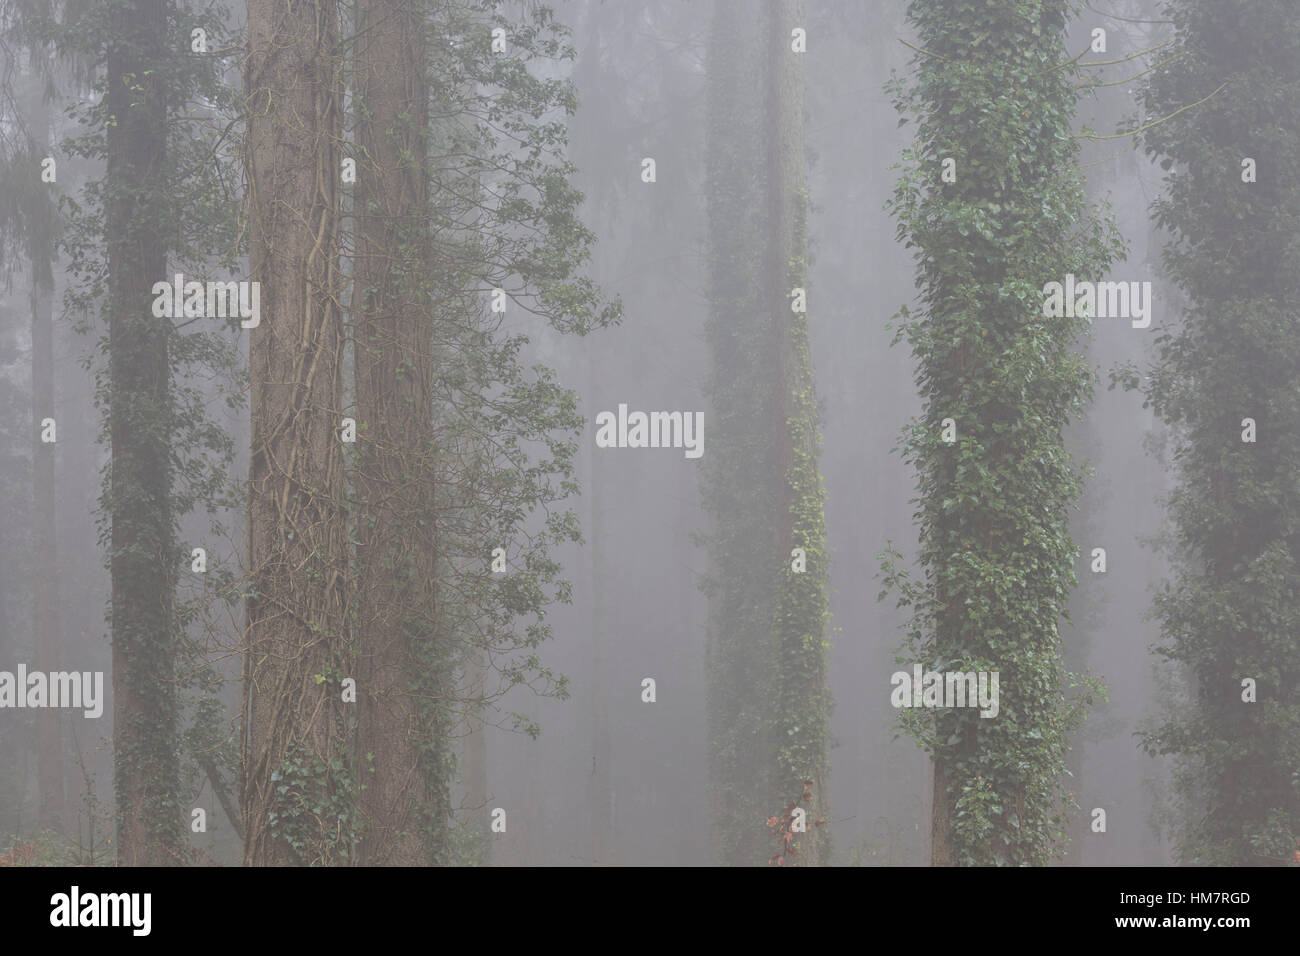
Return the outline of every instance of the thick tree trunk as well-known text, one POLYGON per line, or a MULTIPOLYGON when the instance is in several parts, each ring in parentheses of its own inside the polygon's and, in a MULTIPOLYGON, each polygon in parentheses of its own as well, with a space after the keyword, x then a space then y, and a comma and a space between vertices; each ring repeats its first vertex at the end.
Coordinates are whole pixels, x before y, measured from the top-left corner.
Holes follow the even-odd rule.
POLYGON ((249 500, 249 562, 253 591, 247 605, 241 805, 246 865, 331 864, 351 859, 350 789, 345 780, 344 715, 340 683, 351 674, 345 658, 346 534, 343 505, 344 465, 340 431, 342 330, 338 300, 341 111, 336 7, 331 1, 251 0, 248 11, 249 51, 245 81, 248 98, 246 161, 251 279, 261 283, 260 320, 250 339, 252 433, 249 500))
POLYGON ((434 534, 432 392, 432 305, 427 287, 429 268, 426 170, 428 113, 425 71, 425 26, 418 0, 364 0, 359 7, 355 67, 359 160, 355 194, 356 242, 353 307, 357 323, 356 384, 359 430, 357 557, 360 712, 358 730, 359 753, 364 754, 362 808, 366 831, 361 842, 361 863, 379 865, 418 865, 430 862, 441 814, 437 782, 430 791, 435 708, 447 706, 428 683, 437 681, 436 651, 427 646, 435 635, 434 588, 436 565, 434 534))
POLYGON ((108 494, 111 519, 111 599, 115 780, 118 811, 117 854, 121 865, 162 865, 182 862, 180 808, 175 801, 179 786, 172 607, 176 560, 171 503, 169 320, 152 316, 152 285, 166 273, 165 229, 167 197, 161 194, 166 146, 166 96, 155 68, 162 57, 167 10, 164 0, 129 0, 116 13, 107 64, 107 104, 114 120, 107 128, 106 231, 108 237, 111 482, 108 494))

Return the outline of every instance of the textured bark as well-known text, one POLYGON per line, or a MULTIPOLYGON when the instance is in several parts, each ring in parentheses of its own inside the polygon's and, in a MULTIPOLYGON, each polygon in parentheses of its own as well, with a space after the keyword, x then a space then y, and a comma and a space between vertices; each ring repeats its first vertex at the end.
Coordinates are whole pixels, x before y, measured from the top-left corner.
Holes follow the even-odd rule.
POLYGON ((112 676, 118 862, 123 865, 164 865, 182 862, 174 666, 173 595, 176 556, 171 501, 169 319, 152 316, 152 285, 166 273, 165 223, 169 204, 165 189, 167 102, 162 82, 153 68, 162 59, 167 8, 163 0, 130 0, 115 13, 107 65, 107 105, 114 119, 107 129, 106 222, 109 287, 109 339, 111 475, 108 504, 111 521, 112 676))
POLYGON ((252 594, 247 604, 241 804, 246 865, 333 864, 351 856, 344 806, 352 797, 339 777, 345 755, 340 679, 349 675, 345 661, 346 533, 343 505, 343 447, 340 439, 342 327, 337 297, 341 113, 336 8, 332 2, 251 0, 248 13, 246 177, 251 280, 261 282, 260 323, 250 334, 252 444, 251 448, 248 541, 252 594), (273 775, 283 775, 287 757, 297 766, 286 794, 279 794, 273 775))
POLYGON ((931 866, 954 866, 951 835, 951 815, 952 809, 947 798, 947 780, 943 759, 937 755, 932 759, 931 814, 931 866))
POLYGON ((361 863, 377 865, 417 865, 431 861, 440 795, 429 788, 438 771, 433 749, 435 690, 427 682, 437 678, 434 605, 435 561, 432 400, 432 305, 425 285, 429 274, 426 170, 428 114, 425 68, 425 28, 418 0, 362 0, 359 6, 355 68, 359 155, 355 201, 354 312, 357 320, 356 389, 358 416, 357 618, 359 703, 358 744, 363 763, 361 863))

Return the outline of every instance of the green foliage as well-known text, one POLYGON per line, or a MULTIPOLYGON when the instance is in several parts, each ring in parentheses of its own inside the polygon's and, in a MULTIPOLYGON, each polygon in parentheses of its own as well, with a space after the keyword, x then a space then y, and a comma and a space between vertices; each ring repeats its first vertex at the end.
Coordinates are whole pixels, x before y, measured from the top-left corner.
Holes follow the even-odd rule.
POLYGON ((147 62, 164 102, 144 102, 145 87, 127 77, 129 110, 163 109, 167 118, 165 148, 155 179, 140 187, 128 177, 106 175, 88 182, 80 195, 61 196, 64 225, 60 246, 68 261, 69 286, 63 305, 81 333, 101 331, 88 364, 95 375, 102 441, 110 439, 110 424, 135 447, 153 452, 150 463, 128 462, 128 480, 105 469, 99 510, 100 540, 114 574, 114 600, 108 614, 115 648, 133 662, 122 691, 149 702, 149 711, 114 729, 119 817, 132 802, 156 845, 176 848, 185 842, 180 754, 187 690, 193 679, 211 686, 218 677, 201 659, 205 648, 196 629, 212 594, 174 604, 177 571, 189 558, 177 539, 177 522, 201 506, 211 518, 234 501, 226 471, 234 449, 209 408, 213 381, 228 407, 239 407, 242 390, 232 385, 238 360, 234 318, 228 324, 152 318, 147 301, 127 304, 110 302, 108 242, 130 243, 161 230, 170 270, 201 279, 236 269, 237 145, 228 135, 237 100, 221 57, 190 54, 190 30, 202 26, 213 49, 228 41, 220 8, 169 5, 159 48, 153 49, 110 0, 90 0, 65 7, 61 21, 45 21, 42 31, 60 53, 84 66, 89 89, 68 112, 82 133, 58 145, 62 155, 84 159, 92 169, 113 168, 108 136, 124 119, 109 109, 108 54, 147 62), (150 350, 159 338, 165 339, 165 386, 146 393, 113 385, 126 373, 135 381, 154 359, 150 350), (95 315, 107 316, 122 309, 122 339, 112 344, 95 315), (131 210, 125 235, 108 236, 111 208, 131 210), (122 788, 127 777, 152 781, 147 794, 131 795, 122 788), (149 592, 151 602, 128 599, 149 592))
POLYGON ((1072 4, 1066 1, 970 0, 957 5, 937 0, 912 0, 907 11, 920 45, 911 81, 897 78, 889 84, 898 108, 919 121, 889 207, 898 220, 898 238, 914 251, 918 269, 919 309, 902 308, 895 342, 906 340, 914 352, 924 414, 905 429, 901 451, 918 472, 919 578, 909 574, 892 548, 882 556, 884 584, 912 614, 899 663, 941 671, 999 671, 1002 701, 998 718, 982 719, 976 709, 903 710, 901 724, 934 758, 946 784, 934 799, 951 828, 946 851, 954 864, 1044 864, 1061 850, 1068 801, 1063 785, 1068 740, 1095 688, 1064 673, 1058 626, 1075 579, 1067 516, 1080 491, 1080 478, 1064 449, 1061 430, 1090 400, 1094 376, 1073 346, 1087 319, 1042 319, 1042 285, 1071 273, 1083 279, 1099 275, 1123 250, 1110 219, 1087 207, 1080 185, 1072 129, 1077 77, 1061 35, 1072 4), (957 421, 957 441, 950 445, 940 438, 943 418, 957 421), (941 182, 941 162, 956 160, 956 182, 941 182))
POLYGON ((270 775, 275 797, 266 822, 274 839, 283 841, 297 856, 298 865, 345 864, 351 857, 356 838, 355 803, 355 785, 348 763, 338 757, 325 758, 296 746, 290 749, 280 767, 270 775))
MULTIPOLYGON (((532 5, 521 11, 495 0, 430 7, 424 19, 430 53, 425 77, 434 107, 424 167, 430 198, 426 209, 409 212, 414 225, 401 235, 397 261, 420 264, 394 281, 429 305, 433 348, 433 436, 431 450, 408 449, 409 478, 433 484, 431 507, 405 516, 410 524, 428 527, 438 551, 434 608, 412 612, 404 623, 416 658, 406 682, 419 706, 420 769, 427 798, 419 813, 429 860, 437 864, 481 861, 485 849, 477 824, 455 819, 450 793, 457 766, 457 726, 468 714, 537 736, 541 729, 521 714, 498 714, 500 698, 521 685, 540 695, 567 698, 567 679, 545 664, 538 649, 552 634, 546 615, 552 603, 571 601, 571 587, 551 552, 563 543, 582 541, 578 517, 562 503, 579 490, 573 466, 584 425, 575 394, 560 383, 551 369, 522 360, 530 341, 514 318, 523 311, 560 332, 582 335, 621 321, 621 304, 610 299, 582 272, 596 237, 580 221, 581 194, 570 183, 576 168, 566 157, 568 130, 562 118, 577 109, 573 83, 551 77, 555 63, 573 58, 566 31, 548 6, 532 5), (511 317, 485 310, 483 294, 500 287, 509 297, 511 317), (494 54, 484 39, 495 25, 507 28, 509 54, 494 54), (482 697, 464 687, 479 665, 491 674, 482 697), (488 561, 492 547, 505 548, 509 574, 492 574, 488 561)), ((411 570, 395 565, 385 569, 401 581, 411 570)))
POLYGON ((1155 220, 1171 234, 1164 259, 1168 274, 1186 295, 1183 323, 1157 336, 1155 359, 1143 384, 1132 367, 1116 374, 1117 383, 1144 390, 1147 404, 1172 428, 1177 484, 1167 500, 1176 542, 1176 578, 1158 592, 1155 610, 1163 631, 1156 653, 1181 667, 1191 699, 1146 730, 1144 744, 1151 752, 1174 755, 1181 808, 1180 848, 1187 862, 1227 865, 1278 864, 1292 861, 1300 845, 1300 492, 1295 478, 1300 471, 1300 315, 1294 278, 1300 263, 1300 188, 1292 169, 1300 144, 1300 14, 1288 0, 1176 0, 1168 5, 1179 54, 1154 73, 1143 97, 1150 114, 1165 116, 1205 100, 1144 132, 1145 150, 1167 170, 1165 195, 1155 203, 1155 220), (1256 419, 1259 437, 1253 445, 1241 442, 1242 418, 1256 419), (1241 680, 1258 681, 1258 703, 1243 703, 1241 680), (1258 182, 1242 182, 1242 160, 1249 156, 1257 163, 1258 182))

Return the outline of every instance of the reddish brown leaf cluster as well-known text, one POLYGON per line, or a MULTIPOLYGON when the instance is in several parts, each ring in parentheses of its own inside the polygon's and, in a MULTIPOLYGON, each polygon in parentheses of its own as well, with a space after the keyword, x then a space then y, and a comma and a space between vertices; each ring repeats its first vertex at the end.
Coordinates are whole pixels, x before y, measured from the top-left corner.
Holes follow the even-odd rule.
POLYGON ((37 847, 35 842, 24 844, 17 844, 6 854, 0 856, 0 867, 27 866, 34 865, 37 857, 37 847))
MULTIPOLYGON (((794 818, 794 812, 802 804, 811 804, 813 781, 806 779, 803 783, 803 792, 797 801, 786 806, 782 816, 773 815, 767 818, 766 823, 767 828, 773 831, 772 838, 777 841, 778 849, 769 860, 769 865, 774 864, 783 867, 787 856, 796 857, 800 854, 794 840, 796 834, 791 828, 794 818)), ((820 827, 827 822, 820 818, 813 822, 814 827, 820 827)))

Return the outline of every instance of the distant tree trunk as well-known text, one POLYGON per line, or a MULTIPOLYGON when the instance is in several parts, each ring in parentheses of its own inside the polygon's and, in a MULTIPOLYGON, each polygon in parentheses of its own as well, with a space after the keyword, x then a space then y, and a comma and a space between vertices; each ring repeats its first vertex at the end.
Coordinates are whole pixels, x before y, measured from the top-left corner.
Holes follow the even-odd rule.
MULTIPOLYGON (((609 721, 607 660, 608 624, 604 594, 609 584, 605 562, 603 481, 600 450, 592 447, 590 475, 592 584, 591 626, 592 632, 592 717, 591 728, 592 764, 588 780, 592 863, 597 866, 614 864, 613 847, 613 819, 612 752, 609 721)), ((589 362, 594 390, 596 362, 589 362)))
POLYGON ((725 865, 758 865, 769 855, 762 822, 784 805, 773 780, 767 704, 773 692, 772 577, 763 571, 775 568, 776 534, 760 516, 775 517, 777 492, 770 424, 773 418, 771 311, 765 308, 767 289, 764 252, 766 168, 761 107, 767 50, 763 42, 762 18, 751 15, 735 0, 720 0, 715 4, 709 42, 706 95, 706 154, 709 233, 710 313, 706 330, 711 356, 709 399, 713 428, 709 455, 703 459, 702 493, 710 515, 710 575, 714 582, 709 602, 706 650, 710 794, 714 859, 725 865))
POLYGON ((776 398, 773 441, 781 477, 775 553, 781 562, 781 597, 775 612, 778 652, 778 707, 774 718, 778 758, 777 782, 793 800, 811 780, 812 801, 803 807, 808 816, 808 837, 798 840, 802 865, 820 865, 829 854, 828 832, 814 825, 829 814, 826 787, 830 702, 826 679, 829 568, 827 562, 822 484, 819 466, 821 442, 806 311, 794 312, 796 288, 807 297, 807 185, 804 128, 805 96, 803 54, 792 50, 792 29, 806 26, 803 0, 779 0, 769 7, 768 40, 768 195, 770 226, 768 233, 768 311, 773 317, 776 398), (790 565, 795 547, 806 555, 807 570, 795 573, 790 565))
POLYGON ((486 687, 487 670, 481 650, 475 648, 470 651, 472 658, 469 666, 467 711, 465 717, 466 728, 462 748, 462 775, 465 807, 470 813, 470 829, 481 843, 481 863, 491 865, 493 843, 488 825, 486 728, 482 710, 477 704, 483 700, 486 687))
POLYGON ((710 768, 716 857, 731 865, 761 865, 776 850, 762 824, 797 802, 808 816, 808 835, 795 838, 799 853, 787 862, 824 863, 829 847, 815 820, 825 815, 826 754, 830 701, 826 686, 827 570, 822 485, 818 464, 820 441, 806 313, 793 311, 795 288, 807 296, 806 209, 807 202, 802 54, 791 49, 792 31, 804 23, 801 3, 781 0, 756 18, 745 4, 720 1, 715 8, 708 73, 708 177, 711 281, 709 337, 712 365, 710 397, 714 442, 705 470, 705 499, 712 518, 708 654, 710 768), (804 571, 792 568, 795 547, 803 550, 804 571))
POLYGON ((1296 597, 1300 587, 1300 433, 1296 383, 1300 378, 1300 290, 1297 286, 1300 187, 1289 170, 1300 145, 1300 61, 1300 17, 1294 4, 1228 4, 1206 0, 1179 0, 1167 6, 1175 26, 1174 50, 1152 73, 1140 100, 1149 115, 1170 117, 1144 131, 1143 147, 1167 169, 1157 222, 1166 233, 1165 272, 1183 298, 1179 325, 1157 339, 1149 371, 1141 375, 1146 402, 1170 429, 1169 521, 1173 580, 1156 595, 1155 615, 1161 626, 1160 652, 1188 681, 1183 697, 1143 736, 1143 746, 1197 772, 1176 775, 1176 800, 1189 811, 1175 829, 1180 860, 1204 866, 1293 866, 1300 858, 1300 617, 1296 597), (1258 680, 1259 703, 1244 704, 1241 680, 1258 680), (1242 440, 1247 417, 1259 426, 1258 440, 1242 440))
POLYGON ((107 62, 107 106, 114 120, 107 127, 107 172, 105 192, 109 303, 111 481, 107 494, 111 528, 111 608, 118 863, 125 865, 162 865, 180 862, 181 809, 176 802, 179 780, 173 593, 176 559, 171 498, 169 319, 153 317, 151 285, 166 273, 164 169, 166 157, 167 92, 156 66, 164 56, 164 34, 170 10, 164 0, 128 0, 115 8, 107 62))
POLYGON ((339 305, 338 236, 340 201, 341 93, 336 5, 331 2, 250 1, 248 8, 247 111, 246 164, 251 278, 261 283, 260 324, 251 331, 251 444, 248 548, 252 593, 247 605, 241 805, 245 865, 336 864, 352 857, 351 799, 340 682, 351 675, 345 659, 346 531, 343 505, 344 459, 340 437, 342 333, 339 305))
POLYGON ((423 5, 415 0, 362 0, 358 8, 355 68, 359 153, 355 199, 354 312, 357 320, 356 377, 360 461, 357 472, 357 640, 360 648, 358 750, 363 755, 361 807, 366 828, 360 850, 363 864, 418 865, 429 862, 444 815, 440 778, 430 754, 441 695, 429 684, 438 680, 437 651, 426 646, 435 636, 434 585, 437 564, 434 539, 432 386, 433 308, 428 289, 430 259, 426 169, 428 122, 423 5))
MULTIPOLYGON (((31 262, 32 407, 34 444, 32 513, 34 546, 33 615, 35 669, 47 673, 59 669, 55 495, 55 444, 41 441, 41 421, 47 417, 56 418, 53 372, 53 347, 52 202, 43 205, 49 215, 43 223, 34 226, 40 235, 33 235, 31 262)), ((36 714, 39 814, 40 827, 60 831, 64 825, 65 807, 60 710, 45 707, 36 714)), ((36 157, 44 158, 49 148, 49 111, 42 96, 37 94, 31 119, 36 157)))

